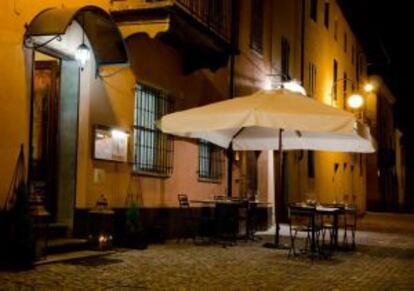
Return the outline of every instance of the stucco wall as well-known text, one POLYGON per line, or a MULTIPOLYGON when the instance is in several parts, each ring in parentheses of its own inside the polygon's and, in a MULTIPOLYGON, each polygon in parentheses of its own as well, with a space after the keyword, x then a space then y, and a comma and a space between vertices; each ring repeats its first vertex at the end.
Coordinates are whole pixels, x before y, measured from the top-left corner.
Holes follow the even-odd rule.
MULTIPOLYGON (((309 83, 309 73, 307 69, 310 61, 317 66, 317 76, 315 97, 318 101, 344 109, 343 81, 337 82, 338 102, 332 102, 333 68, 334 58, 338 63, 338 80, 343 79, 345 71, 348 79, 354 80, 355 89, 359 89, 356 80, 356 61, 352 62, 352 46, 354 46, 356 57, 364 56, 360 46, 347 21, 335 1, 330 1, 330 20, 328 29, 324 24, 324 1, 318 1, 318 10, 316 22, 310 18, 310 10, 309 1, 306 1, 305 14, 305 88, 309 83), (347 32, 347 52, 344 51, 344 32, 347 32), (334 36, 335 19, 338 23, 337 41, 334 36)), ((323 202, 342 201, 348 203, 356 203, 361 212, 365 211, 366 192, 365 188, 366 178, 366 156, 362 155, 339 153, 317 152, 315 156, 315 179, 308 179, 307 188, 307 193, 313 193, 313 197, 323 202), (335 173, 335 164, 338 164, 338 169, 335 173), (350 170, 353 164, 353 171, 350 170)), ((363 60, 363 74, 360 79, 360 87, 366 79, 366 64, 363 60)), ((348 95, 352 90, 352 82, 348 80, 348 95)))
POLYGON ((23 36, 25 32, 25 25, 29 23, 38 13, 47 8, 63 6, 68 7, 90 5, 97 5, 107 10, 110 1, 96 0, 89 1, 75 0, 76 1, 68 0, 41 0, 37 1, 21 0, 7 0, 1 2, 0 17, 2 24, 0 31, 0 42, 1 46, 0 55, 0 60, 2 67, 0 74, 0 120, 2 127, 0 131, 0 205, 3 205, 8 190, 15 165, 20 144, 24 144, 26 160, 28 156, 29 123, 30 107, 31 75, 31 65, 32 51, 24 48, 23 43, 23 36))
MULTIPOLYGON (((213 73, 206 71, 199 71, 188 76, 182 75, 180 53, 158 41, 145 38, 134 37, 127 42, 130 49, 132 69, 125 69, 108 78, 95 78, 93 63, 81 73, 79 128, 78 161, 76 206, 81 208, 93 206, 100 195, 104 193, 112 207, 125 207, 125 198, 129 183, 131 169, 129 165, 100 162, 91 160, 91 135, 93 125, 100 124, 118 127, 131 131, 133 120, 134 99, 133 90, 136 80, 168 91, 174 100, 176 109, 183 109, 222 99, 228 96, 228 77, 225 68, 213 73), (104 171, 103 179, 94 182, 94 168, 98 168, 104 171)), ((28 157, 29 118, 31 59, 26 62, 25 53, 30 57, 31 51, 23 49, 24 24, 30 22, 33 17, 45 8, 63 5, 69 7, 73 6, 96 5, 106 9, 110 8, 110 1, 6 1, 0 10, 0 17, 4 22, 0 31, 0 42, 2 46, 0 57, 2 68, 0 75, 0 123, 8 126, 2 126, 0 134, 0 203, 3 204, 10 182, 13 168, 18 154, 19 145, 23 142, 28 157)), ((200 183, 197 178, 198 156, 198 145, 193 142, 178 139, 175 143, 174 170, 170 179, 150 178, 141 178, 144 206, 177 206, 176 195, 180 192, 186 192, 192 198, 205 198, 224 193, 226 177, 222 178, 221 183, 200 183)), ((119 70, 115 68, 101 73, 103 75, 119 70)), ((224 160, 222 173, 226 173, 224 160)), ((238 192, 237 183, 234 192, 238 192)))

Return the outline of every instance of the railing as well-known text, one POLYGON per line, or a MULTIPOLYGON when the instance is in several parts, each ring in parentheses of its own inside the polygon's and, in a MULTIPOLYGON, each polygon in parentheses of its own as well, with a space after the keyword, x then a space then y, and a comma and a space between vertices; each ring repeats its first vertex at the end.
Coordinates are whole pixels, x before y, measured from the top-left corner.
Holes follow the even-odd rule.
POLYGON ((230 41, 231 35, 232 7, 232 0, 111 0, 111 4, 118 2, 128 2, 137 4, 141 3, 147 5, 153 3, 161 6, 163 2, 167 4, 175 4, 181 8, 195 19, 207 27, 207 28, 226 40, 226 41, 230 41))
POLYGON ((177 5, 178 4, 191 15, 210 29, 224 38, 229 41, 231 36, 231 22, 232 0, 176 0, 177 5))

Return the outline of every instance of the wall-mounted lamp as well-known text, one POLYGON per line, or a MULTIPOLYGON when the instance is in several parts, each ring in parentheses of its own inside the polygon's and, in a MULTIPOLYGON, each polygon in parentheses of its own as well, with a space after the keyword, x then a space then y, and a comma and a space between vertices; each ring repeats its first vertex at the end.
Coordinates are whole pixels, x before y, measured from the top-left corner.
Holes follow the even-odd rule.
POLYGON ((294 79, 290 79, 290 77, 283 74, 269 74, 266 79, 264 83, 263 89, 265 90, 280 89, 282 88, 293 92, 301 94, 305 96, 307 95, 306 91, 302 85, 301 86, 300 82, 294 79), (276 77, 280 76, 280 80, 276 81, 275 78, 276 77))
POLYGON ((355 109, 360 109, 364 104, 364 98, 359 94, 355 93, 353 94, 347 98, 347 105, 352 109, 357 110, 355 109))
POLYGON ((364 86, 364 90, 366 93, 370 93, 374 91, 374 89, 375 89, 373 84, 371 83, 366 83, 364 86))
POLYGON ((90 58, 91 52, 90 53, 90 49, 85 43, 85 36, 84 27, 85 17, 83 13, 82 18, 82 27, 81 25, 82 31, 82 42, 77 49, 75 57, 76 59, 79 63, 81 69, 83 72, 83 70, 90 58))

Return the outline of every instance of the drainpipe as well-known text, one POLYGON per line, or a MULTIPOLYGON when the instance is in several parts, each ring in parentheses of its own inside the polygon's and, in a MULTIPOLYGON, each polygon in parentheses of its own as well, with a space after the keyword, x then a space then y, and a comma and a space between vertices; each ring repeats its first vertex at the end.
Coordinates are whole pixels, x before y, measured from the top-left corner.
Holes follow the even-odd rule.
MULTIPOLYGON (((232 99, 235 95, 235 55, 237 50, 238 18, 238 9, 237 0, 231 0, 231 30, 230 47, 231 50, 230 55, 230 67, 229 90, 229 98, 232 99)), ((232 196, 232 190, 233 174, 232 170, 234 161, 234 154, 232 146, 232 142, 227 150, 227 162, 228 160, 227 169, 227 196, 230 197, 232 196)))

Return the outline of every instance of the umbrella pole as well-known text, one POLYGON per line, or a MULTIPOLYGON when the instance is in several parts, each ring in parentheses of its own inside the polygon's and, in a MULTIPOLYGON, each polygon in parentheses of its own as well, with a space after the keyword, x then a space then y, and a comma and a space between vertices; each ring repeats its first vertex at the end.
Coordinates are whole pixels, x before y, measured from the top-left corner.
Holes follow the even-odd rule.
POLYGON ((227 196, 230 197, 232 196, 232 186, 233 174, 232 170, 234 159, 232 143, 231 142, 227 150, 227 159, 228 163, 227 168, 227 196))
POLYGON ((283 147, 282 138, 283 129, 279 129, 279 147, 278 145, 279 153, 278 151, 279 159, 279 163, 278 184, 278 188, 276 192, 275 190, 274 200, 275 222, 275 233, 274 242, 276 247, 278 247, 280 242, 279 240, 280 234, 279 235, 280 227, 280 219, 281 207, 284 207, 283 206, 279 198, 282 197, 283 193, 282 194, 283 188, 283 169, 284 165, 283 152, 283 147), (279 207, 279 210, 277 210, 277 207, 279 207))

